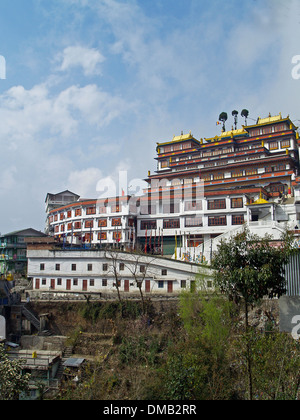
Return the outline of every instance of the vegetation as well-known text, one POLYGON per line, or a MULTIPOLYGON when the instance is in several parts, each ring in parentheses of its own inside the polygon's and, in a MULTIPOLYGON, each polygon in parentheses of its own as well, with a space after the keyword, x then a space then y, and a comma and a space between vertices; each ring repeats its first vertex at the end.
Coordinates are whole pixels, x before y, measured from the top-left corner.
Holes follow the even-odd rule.
MULTIPOLYGON (((252 389, 253 399, 264 400, 296 399, 300 397, 300 368, 299 345, 290 335, 278 332, 275 323, 266 322, 265 329, 252 327, 249 314, 249 333, 245 335, 242 320, 244 314, 243 307, 234 303, 219 293, 209 294, 205 292, 187 292, 182 294, 178 303, 168 304, 163 311, 156 312, 153 306, 149 305, 149 312, 144 315, 140 302, 123 302, 123 308, 114 302, 106 303, 102 309, 98 311, 97 319, 92 315, 90 319, 98 322, 109 314, 116 328, 112 346, 107 358, 98 358, 87 366, 82 382, 76 388, 66 385, 59 398, 71 400, 83 399, 118 400, 216 400, 249 399, 248 374, 248 342, 251 335, 252 367, 252 389)), ((86 316, 95 312, 84 311, 81 307, 81 314, 86 316)))
POLYGON ((214 274, 216 286, 232 300, 236 302, 243 301, 245 306, 245 332, 247 352, 247 360, 249 383, 249 393, 250 399, 253 399, 253 390, 252 367, 253 358, 252 351, 252 331, 249 330, 248 316, 249 310, 249 306, 257 304, 265 297, 273 298, 282 296, 286 289, 284 267, 288 262, 293 250, 293 237, 286 232, 281 239, 281 245, 274 247, 269 236, 261 238, 256 235, 250 234, 249 230, 246 228, 240 233, 226 241, 221 242, 215 255, 212 262, 212 268, 215 268, 214 274))
POLYGON ((0 400, 19 400, 19 394, 28 392, 29 388, 29 384, 30 374, 22 374, 22 368, 23 362, 20 360, 10 360, 6 352, 3 344, 0 344, 0 400))

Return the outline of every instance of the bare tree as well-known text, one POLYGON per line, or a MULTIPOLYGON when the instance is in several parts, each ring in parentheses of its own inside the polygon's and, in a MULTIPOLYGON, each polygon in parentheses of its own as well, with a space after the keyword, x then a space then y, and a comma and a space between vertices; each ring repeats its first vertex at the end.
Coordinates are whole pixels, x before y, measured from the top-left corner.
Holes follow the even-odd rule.
POLYGON ((108 272, 112 274, 114 278, 115 281, 113 285, 116 287, 117 292, 118 296, 118 300, 121 302, 122 300, 120 292, 121 278, 119 260, 120 262, 119 254, 121 253, 117 250, 111 249, 107 249, 104 254, 106 259, 110 260, 111 264, 109 267, 108 272))
POLYGON ((138 287, 141 298, 142 304, 142 309, 144 314, 146 309, 145 304, 145 299, 143 291, 143 286, 145 279, 151 275, 152 265, 156 258, 151 258, 150 256, 146 256, 142 254, 137 253, 133 253, 128 256, 126 267, 130 272, 135 282, 135 285, 138 287))

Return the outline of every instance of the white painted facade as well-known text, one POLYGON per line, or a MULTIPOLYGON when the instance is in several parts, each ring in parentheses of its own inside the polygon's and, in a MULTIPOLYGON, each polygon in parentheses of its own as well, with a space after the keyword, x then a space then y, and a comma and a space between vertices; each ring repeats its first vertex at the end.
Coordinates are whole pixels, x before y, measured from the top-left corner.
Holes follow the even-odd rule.
POLYGON ((0 315, 0 342, 6 339, 6 321, 4 317, 0 315))
POLYGON ((28 277, 32 279, 33 292, 70 293, 86 293, 117 294, 116 281, 119 281, 119 291, 124 295, 139 294, 138 282, 142 282, 142 291, 147 294, 177 294, 186 289, 190 290, 200 270, 204 277, 206 287, 212 287, 211 273, 208 268, 193 264, 160 257, 127 253, 118 251, 82 250, 71 250, 28 249, 27 253, 28 261, 28 277))

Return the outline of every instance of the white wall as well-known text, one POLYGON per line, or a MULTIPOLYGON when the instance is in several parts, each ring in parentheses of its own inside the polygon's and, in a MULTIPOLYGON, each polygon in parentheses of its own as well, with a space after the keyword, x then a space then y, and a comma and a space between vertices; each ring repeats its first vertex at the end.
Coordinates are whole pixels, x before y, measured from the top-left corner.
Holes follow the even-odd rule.
POLYGON ((0 341, 6 339, 6 321, 4 317, 2 316, 0 316, 0 341))

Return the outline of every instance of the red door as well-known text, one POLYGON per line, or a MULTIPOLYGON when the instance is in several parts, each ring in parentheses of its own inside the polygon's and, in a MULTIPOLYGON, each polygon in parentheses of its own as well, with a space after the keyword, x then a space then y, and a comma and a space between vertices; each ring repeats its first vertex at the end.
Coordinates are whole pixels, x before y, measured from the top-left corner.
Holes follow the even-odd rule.
POLYGON ((71 290, 71 279, 67 279, 66 288, 66 290, 71 290))
POLYGON ((172 281, 168 281, 168 293, 172 293, 173 291, 173 282, 172 281))
POLYGON ((51 279, 51 289, 54 290, 55 288, 55 279, 51 279))
POLYGON ((83 280, 82 290, 85 291, 87 291, 87 280, 83 280))
POLYGON ((40 289, 40 279, 37 278, 35 281, 35 289, 38 289, 36 290, 40 289))
POLYGON ((124 280, 124 292, 129 292, 129 280, 124 280))
POLYGON ((149 293, 150 291, 150 280, 145 280, 145 289, 146 293, 149 293))

